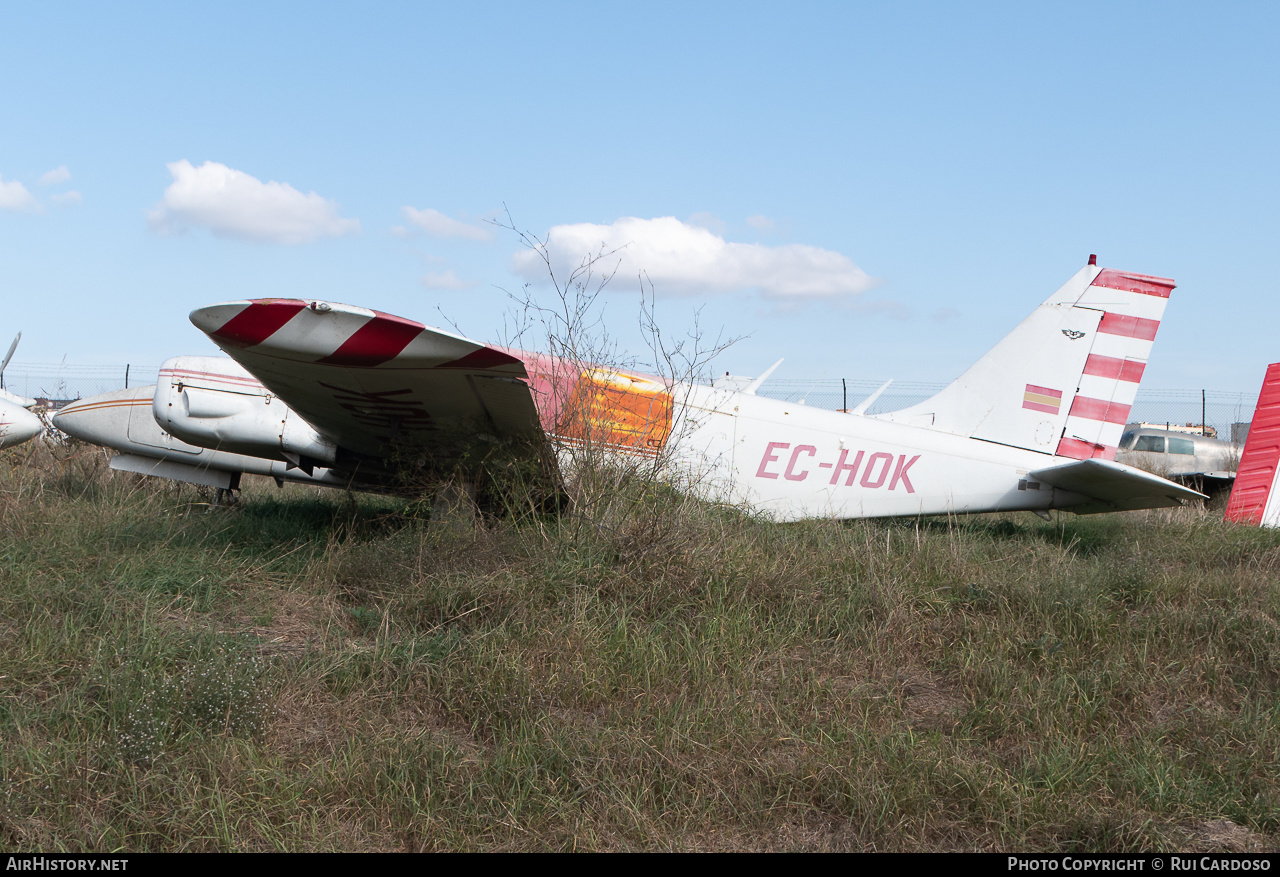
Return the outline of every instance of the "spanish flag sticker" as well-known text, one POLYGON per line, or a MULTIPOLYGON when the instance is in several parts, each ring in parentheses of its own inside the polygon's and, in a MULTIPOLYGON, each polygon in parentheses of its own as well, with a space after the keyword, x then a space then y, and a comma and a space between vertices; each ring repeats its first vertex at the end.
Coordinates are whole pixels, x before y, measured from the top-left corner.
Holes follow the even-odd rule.
POLYGON ((1027 383, 1024 395, 1023 408, 1057 415, 1060 410, 1062 395, 1061 391, 1033 385, 1027 383))

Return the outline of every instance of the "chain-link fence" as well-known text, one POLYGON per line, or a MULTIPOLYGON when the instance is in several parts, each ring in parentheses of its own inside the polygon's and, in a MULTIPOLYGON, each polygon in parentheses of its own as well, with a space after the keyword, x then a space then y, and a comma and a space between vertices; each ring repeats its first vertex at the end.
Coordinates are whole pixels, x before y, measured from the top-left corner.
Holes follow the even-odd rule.
POLYGON ((26 397, 51 400, 55 404, 121 389, 157 383, 159 366, 114 365, 94 366, 62 364, 41 364, 13 363, 5 371, 3 378, 4 390, 26 397))
MULTIPOLYGON (((27 364, 13 363, 3 376, 5 389, 23 396, 60 401, 82 398, 131 386, 155 384, 159 366, 133 365, 88 366, 61 364, 27 364)), ((1140 389, 1129 420, 1163 424, 1201 424, 1203 391, 1203 422, 1216 429, 1220 438, 1233 439, 1232 425, 1246 423, 1251 419, 1257 400, 1256 394, 1193 390, 1140 389)), ((758 392, 763 396, 832 410, 854 407, 882 384, 875 381, 831 379, 778 379, 766 381, 758 392)), ((944 387, 942 383, 895 382, 869 407, 868 414, 892 411, 926 400, 944 387)))

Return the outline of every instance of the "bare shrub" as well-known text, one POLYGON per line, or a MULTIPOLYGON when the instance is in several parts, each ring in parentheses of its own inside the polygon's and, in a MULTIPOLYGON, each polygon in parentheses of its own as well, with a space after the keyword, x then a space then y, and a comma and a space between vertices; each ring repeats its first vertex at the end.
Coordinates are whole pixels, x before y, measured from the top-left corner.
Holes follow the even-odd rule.
POLYGON ((683 473, 675 454, 683 434, 697 425, 683 413, 694 384, 705 377, 710 362, 735 340, 707 336, 696 319, 686 335, 674 340, 663 334, 656 317, 653 285, 643 273, 639 274, 637 318, 654 373, 641 372, 636 357, 625 354, 604 323, 604 293, 617 278, 621 250, 602 247, 583 255, 566 277, 558 274, 548 238, 518 228, 509 214, 495 225, 514 234, 544 264, 552 291, 545 300, 527 283, 518 294, 508 293, 515 307, 506 328, 507 345, 518 348, 536 347, 547 354, 523 354, 545 430, 550 436, 558 473, 572 501, 571 526, 631 533, 622 540, 643 543, 658 529, 653 498, 663 496, 661 518, 671 517, 671 501, 684 495, 683 473))

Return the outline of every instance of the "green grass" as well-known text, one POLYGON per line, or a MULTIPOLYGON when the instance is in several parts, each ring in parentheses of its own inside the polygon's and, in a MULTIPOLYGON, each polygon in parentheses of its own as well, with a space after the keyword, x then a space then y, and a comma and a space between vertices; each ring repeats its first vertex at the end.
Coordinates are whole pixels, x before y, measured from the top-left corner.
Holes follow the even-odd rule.
POLYGON ((473 530, 429 525, 426 504, 252 484, 238 507, 214 510, 196 489, 105 472, 101 452, 24 447, 0 454, 0 842, 8 850, 1275 850, 1280 831, 1280 533, 1232 526, 1193 510, 1042 520, 1027 516, 778 525, 639 485, 624 485, 603 505, 558 516, 491 519, 473 530))

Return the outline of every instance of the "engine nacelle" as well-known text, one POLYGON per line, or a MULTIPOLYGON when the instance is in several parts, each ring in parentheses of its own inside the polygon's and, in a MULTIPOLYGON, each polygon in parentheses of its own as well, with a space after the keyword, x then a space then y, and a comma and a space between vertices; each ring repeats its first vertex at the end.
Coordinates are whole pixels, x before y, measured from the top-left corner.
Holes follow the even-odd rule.
POLYGON ((181 356, 169 359, 162 366, 153 401, 153 412, 156 422, 175 437, 200 447, 262 458, 284 460, 309 472, 315 466, 332 466, 338 449, 237 363, 225 357, 181 356))

